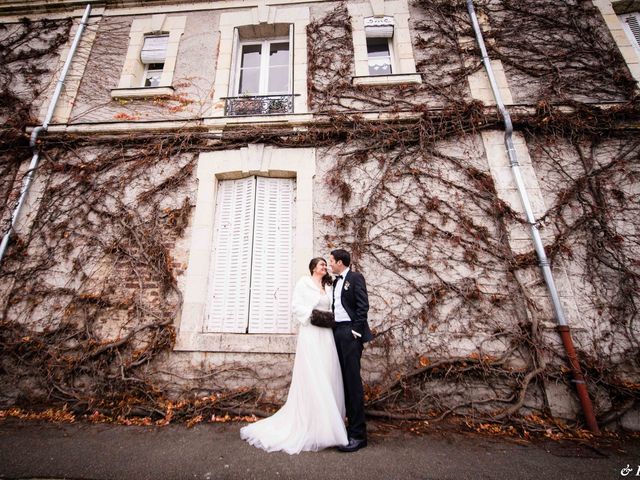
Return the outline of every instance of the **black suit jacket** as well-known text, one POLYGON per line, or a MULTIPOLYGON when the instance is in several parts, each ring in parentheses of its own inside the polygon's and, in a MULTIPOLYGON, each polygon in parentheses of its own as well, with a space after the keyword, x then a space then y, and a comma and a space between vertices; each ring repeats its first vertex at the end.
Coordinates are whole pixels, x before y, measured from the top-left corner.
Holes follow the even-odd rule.
POLYGON ((342 305, 353 322, 353 329, 362 335, 361 341, 368 342, 374 338, 368 324, 368 313, 369 305, 365 279, 361 273, 349 270, 343 282, 341 296, 341 301, 342 305))

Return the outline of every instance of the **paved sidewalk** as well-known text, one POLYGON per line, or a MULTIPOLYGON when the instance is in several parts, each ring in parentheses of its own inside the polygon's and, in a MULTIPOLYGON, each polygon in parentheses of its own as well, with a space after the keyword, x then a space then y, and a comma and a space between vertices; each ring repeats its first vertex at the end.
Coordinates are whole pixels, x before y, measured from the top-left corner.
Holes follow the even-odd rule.
POLYGON ((119 479, 152 480, 177 479, 384 479, 564 479, 599 480, 624 478, 620 471, 628 465, 633 470, 626 478, 634 478, 640 463, 640 438, 614 446, 595 448, 580 442, 550 442, 526 443, 522 441, 440 431, 417 436, 396 430, 389 432, 379 429, 370 435, 369 447, 351 454, 340 453, 334 449, 291 456, 283 453, 267 453, 252 447, 239 439, 240 424, 201 424, 189 429, 182 425, 162 427, 132 427, 112 425, 72 424, 53 424, 11 420, 0 421, 0 479, 87 479, 104 480, 119 479))

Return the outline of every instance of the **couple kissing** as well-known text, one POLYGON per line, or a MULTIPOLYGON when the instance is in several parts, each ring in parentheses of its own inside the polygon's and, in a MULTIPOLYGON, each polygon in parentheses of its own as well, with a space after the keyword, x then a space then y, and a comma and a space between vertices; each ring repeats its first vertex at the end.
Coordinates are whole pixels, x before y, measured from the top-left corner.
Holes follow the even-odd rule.
POLYGON ((329 255, 329 265, 322 257, 313 258, 309 265, 310 275, 302 277, 294 288, 292 306, 294 319, 300 323, 291 382, 286 402, 274 415, 244 427, 240 431, 241 438, 266 451, 284 451, 290 454, 296 454, 302 451, 315 451, 334 446, 344 452, 353 452, 367 446, 367 437, 364 408, 364 392, 360 373, 363 344, 373 339, 367 320, 369 306, 366 285, 363 275, 352 270, 350 254, 346 250, 336 249, 329 255), (330 267, 335 279, 327 272, 330 267))

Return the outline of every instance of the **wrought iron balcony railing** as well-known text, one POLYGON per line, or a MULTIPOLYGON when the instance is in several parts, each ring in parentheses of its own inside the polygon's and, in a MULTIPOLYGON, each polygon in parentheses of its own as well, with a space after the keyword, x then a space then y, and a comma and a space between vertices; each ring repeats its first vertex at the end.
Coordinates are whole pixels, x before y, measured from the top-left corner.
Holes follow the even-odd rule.
POLYGON ((229 97, 222 97, 225 101, 225 116, 261 115, 284 114, 293 113, 293 98, 296 94, 286 94, 284 95, 249 96, 229 97))

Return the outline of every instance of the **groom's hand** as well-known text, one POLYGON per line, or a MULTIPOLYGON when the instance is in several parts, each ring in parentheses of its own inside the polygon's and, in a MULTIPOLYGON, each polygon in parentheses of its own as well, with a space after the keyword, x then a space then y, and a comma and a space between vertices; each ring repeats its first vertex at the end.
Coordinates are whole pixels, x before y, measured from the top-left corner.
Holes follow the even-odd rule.
POLYGON ((353 322, 352 325, 352 332, 355 338, 361 339, 364 333, 364 322, 353 322))

